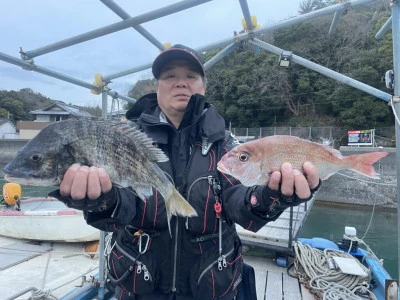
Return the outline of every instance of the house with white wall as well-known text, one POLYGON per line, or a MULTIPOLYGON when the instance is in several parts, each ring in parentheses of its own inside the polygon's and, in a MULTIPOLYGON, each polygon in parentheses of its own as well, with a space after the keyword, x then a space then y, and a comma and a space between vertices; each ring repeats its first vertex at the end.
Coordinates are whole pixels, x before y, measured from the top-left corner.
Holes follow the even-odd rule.
POLYGON ((19 138, 16 128, 12 122, 8 119, 4 118, 0 118, 0 139, 15 139, 19 138))

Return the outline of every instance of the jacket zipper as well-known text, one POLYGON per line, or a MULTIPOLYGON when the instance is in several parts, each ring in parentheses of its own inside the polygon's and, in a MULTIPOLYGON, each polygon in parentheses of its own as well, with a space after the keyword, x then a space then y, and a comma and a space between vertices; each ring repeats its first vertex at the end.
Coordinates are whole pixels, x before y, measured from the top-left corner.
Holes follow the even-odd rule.
MULTIPOLYGON (((207 177, 201 177, 197 179, 191 184, 191 185, 188 190, 187 197, 187 202, 190 203, 190 194, 191 190, 195 183, 196 183, 201 180, 206 180, 209 178, 207 177)), ((188 219, 190 218, 186 217, 185 226, 186 229, 189 229, 188 224, 188 219)))
MULTIPOLYGON (((176 221, 175 242, 174 256, 173 273, 173 279, 171 291, 176 293, 177 289, 176 287, 177 269, 178 247, 178 241, 180 237, 178 236, 179 232, 179 217, 176 217, 176 221)), ((186 184, 186 180, 188 171, 191 164, 194 156, 193 153, 190 153, 189 161, 188 162, 185 169, 184 176, 184 181, 182 185, 183 188, 186 184)), ((179 192, 181 192, 181 189, 179 189, 179 192)), ((188 145, 191 147, 193 146, 188 145)), ((189 200, 188 203, 190 203, 189 200)))
POLYGON ((234 246, 231 250, 214 261, 204 270, 203 271, 200 275, 198 280, 197 282, 198 286, 202 278, 214 265, 218 263, 218 264, 221 263, 221 260, 224 260, 224 267, 226 267, 226 257, 233 253, 234 249, 234 246))
POLYGON ((176 220, 176 224, 175 239, 174 259, 173 272, 173 277, 172 288, 172 292, 176 292, 176 281, 177 265, 178 247, 178 241, 179 223, 179 219, 177 216, 176 220))

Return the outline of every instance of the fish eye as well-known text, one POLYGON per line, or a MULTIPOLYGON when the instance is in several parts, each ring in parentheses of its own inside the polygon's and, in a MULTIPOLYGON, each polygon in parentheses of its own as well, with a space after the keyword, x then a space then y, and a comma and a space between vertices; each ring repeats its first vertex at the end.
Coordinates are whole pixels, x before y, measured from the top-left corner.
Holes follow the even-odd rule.
POLYGON ((34 162, 38 162, 41 161, 42 157, 42 155, 38 154, 34 154, 31 156, 31 160, 36 161, 34 162))
POLYGON ((246 153, 242 153, 238 154, 238 159, 242 162, 246 162, 248 159, 248 154, 246 153))

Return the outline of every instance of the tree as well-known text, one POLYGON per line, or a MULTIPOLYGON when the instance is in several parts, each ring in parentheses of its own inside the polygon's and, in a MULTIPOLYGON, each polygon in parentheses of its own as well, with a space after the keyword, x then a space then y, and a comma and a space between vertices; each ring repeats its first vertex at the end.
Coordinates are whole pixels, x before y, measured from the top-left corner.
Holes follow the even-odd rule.
POLYGON ((8 111, 6 109, 2 108, 0 108, 0 117, 7 118, 8 118, 8 111))
MULTIPOLYGON (((155 83, 154 79, 139 79, 135 84, 129 91, 128 93, 128 97, 138 100, 139 99, 146 94, 150 93, 155 92, 155 83)), ((125 106, 126 110, 127 109, 131 108, 133 105, 133 103, 127 103, 125 106)))
POLYGON ((0 107, 7 111, 10 113, 13 120, 23 120, 24 118, 25 113, 23 107, 24 106, 22 101, 21 100, 9 97, 5 97, 0 100, 0 107))
POLYGON ((302 14, 308 13, 314 10, 316 10, 329 6, 333 4, 336 4, 334 0, 303 0, 300 2, 299 9, 299 13, 302 14))

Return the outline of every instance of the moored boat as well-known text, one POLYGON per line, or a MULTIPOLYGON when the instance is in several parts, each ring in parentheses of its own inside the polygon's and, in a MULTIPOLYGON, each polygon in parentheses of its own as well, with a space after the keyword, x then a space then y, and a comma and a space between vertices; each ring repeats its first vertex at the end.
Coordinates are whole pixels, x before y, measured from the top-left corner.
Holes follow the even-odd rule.
POLYGON ((74 242, 94 241, 99 239, 99 230, 86 224, 81 211, 69 208, 66 205, 54 198, 48 197, 37 197, 20 200, 20 211, 11 206, 2 206, 0 213, 0 235, 14 238, 23 239, 45 241, 74 242))
POLYGON ((324 238, 315 237, 313 238, 300 238, 294 244, 295 259, 294 260, 294 272, 298 277, 300 282, 315 295, 324 299, 400 299, 397 280, 393 279, 383 266, 383 261, 377 257, 367 244, 356 236, 356 228, 346 226, 342 241, 334 242, 324 238))

